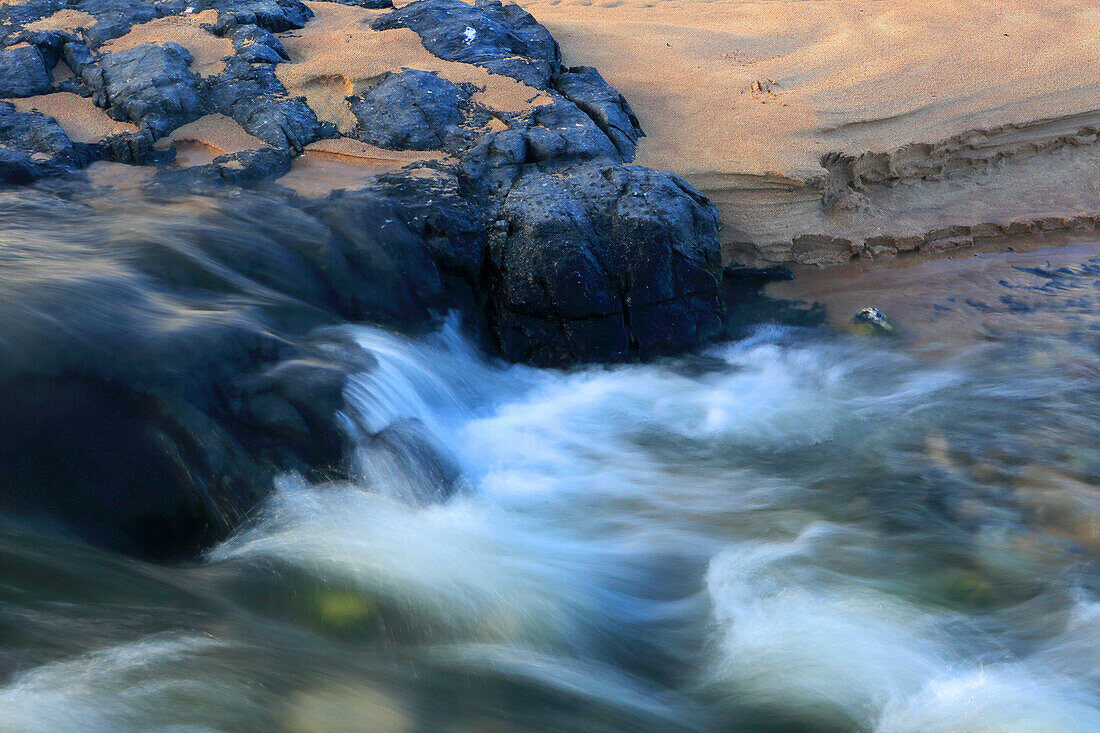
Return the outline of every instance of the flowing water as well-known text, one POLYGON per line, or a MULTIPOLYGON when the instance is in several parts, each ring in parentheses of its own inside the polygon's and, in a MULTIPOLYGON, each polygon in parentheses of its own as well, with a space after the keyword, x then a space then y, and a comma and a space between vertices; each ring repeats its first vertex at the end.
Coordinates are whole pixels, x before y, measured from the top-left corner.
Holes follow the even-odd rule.
POLYGON ((1083 257, 1060 273, 1025 273, 1031 308, 1018 307, 1022 290, 999 309, 998 334, 936 339, 863 338, 832 329, 761 325, 745 337, 688 356, 646 364, 550 371, 497 363, 476 353, 454 324, 415 340, 365 326, 344 327, 377 361, 348 387, 347 430, 366 435, 395 423, 414 426, 461 473, 452 497, 438 499, 439 466, 378 453, 365 438, 356 457, 356 481, 317 485, 286 475, 251 523, 191 567, 155 566, 5 527, 0 536, 0 730, 8 731, 639 731, 1100 731, 1100 430, 1100 261, 1083 257), (1029 328, 1044 303, 1058 303, 1064 329, 1029 328))

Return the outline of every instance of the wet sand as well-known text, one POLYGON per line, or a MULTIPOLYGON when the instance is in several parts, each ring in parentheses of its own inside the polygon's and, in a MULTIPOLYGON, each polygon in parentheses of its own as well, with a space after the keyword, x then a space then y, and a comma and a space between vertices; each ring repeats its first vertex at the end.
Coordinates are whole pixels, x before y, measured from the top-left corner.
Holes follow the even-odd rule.
POLYGON ((884 312, 904 340, 918 346, 949 350, 984 339, 998 340, 1007 327, 1018 333, 1062 334, 1079 326, 1094 304, 1093 283, 1084 276, 1085 268, 1100 269, 1100 239, 1096 235, 1080 236, 1063 235, 1043 238, 1024 236, 1006 239, 971 248, 916 257, 903 257, 872 263, 864 261, 829 267, 794 266, 795 280, 771 283, 765 291, 772 297, 825 305, 829 324, 841 329, 848 328, 852 316, 865 307, 875 307, 884 312), (1029 314, 1026 319, 1019 318, 1022 311, 1029 314))

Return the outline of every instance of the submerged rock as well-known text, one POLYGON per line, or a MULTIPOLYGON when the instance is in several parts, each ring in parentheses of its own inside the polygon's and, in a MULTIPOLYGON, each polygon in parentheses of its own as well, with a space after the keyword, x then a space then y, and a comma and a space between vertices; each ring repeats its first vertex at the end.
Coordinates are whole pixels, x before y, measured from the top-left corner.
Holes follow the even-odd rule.
POLYGON ((894 335, 897 331, 882 311, 873 307, 867 307, 859 311, 851 320, 856 333, 871 335, 894 335))

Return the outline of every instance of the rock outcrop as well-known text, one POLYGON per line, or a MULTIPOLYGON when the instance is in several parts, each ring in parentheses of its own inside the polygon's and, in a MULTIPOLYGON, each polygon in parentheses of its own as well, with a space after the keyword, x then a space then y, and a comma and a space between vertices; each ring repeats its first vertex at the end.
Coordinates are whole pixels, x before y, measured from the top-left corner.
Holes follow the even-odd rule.
MULTIPOLYGON (((518 6, 489 1, 419 0, 394 11, 387 2, 303 3, 298 0, 78 0, 29 0, 0 8, 0 59, 8 100, 0 102, 0 181, 37 187, 6 190, 0 256, 15 263, 0 276, 6 319, 0 327, 0 394, 11 396, 0 427, 0 506, 39 524, 57 526, 105 546, 157 559, 185 556, 227 533, 266 491, 278 470, 338 477, 347 467, 347 438, 337 426, 347 372, 370 367, 370 358, 324 328, 350 320, 417 329, 455 308, 490 350, 510 359, 545 365, 639 358, 691 348, 718 331, 722 306, 716 210, 699 192, 675 176, 630 164, 642 132, 627 102, 592 68, 563 66, 555 39, 518 6), (360 77, 309 67, 311 23, 343 23, 349 43, 399 44, 413 60, 360 77), (130 200, 105 206, 103 164, 139 165, 147 179, 130 200), (300 194, 296 183, 319 167, 325 177, 352 169, 354 182, 317 195, 300 194)), ((393 430, 375 441, 398 456, 416 442, 393 430)), ((438 470, 440 488, 454 482, 449 470, 438 470)), ((339 37, 319 29, 319 43, 339 37)))

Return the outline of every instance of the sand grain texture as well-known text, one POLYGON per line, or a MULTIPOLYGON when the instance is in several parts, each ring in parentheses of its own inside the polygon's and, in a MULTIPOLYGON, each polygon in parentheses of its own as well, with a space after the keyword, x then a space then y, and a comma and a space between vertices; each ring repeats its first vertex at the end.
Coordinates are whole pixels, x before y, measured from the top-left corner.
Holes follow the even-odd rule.
POLYGON ((31 23, 27 23, 24 28, 29 31, 72 31, 93 26, 98 21, 95 17, 82 11, 67 8, 58 11, 51 15, 31 23))
POLYGON ((950 224, 1009 223, 1013 201, 1028 198, 1037 215, 1072 218, 1096 179, 1068 181, 1061 166, 1044 164, 1032 170, 999 172, 1000 161, 1093 141, 1086 135, 1066 144, 1059 124, 1035 131, 1032 122, 1062 119, 1078 125, 1071 132, 1100 126, 1100 72, 1100 6, 1088 0, 628 0, 600 5, 581 0, 526 0, 522 3, 561 43, 567 64, 593 65, 630 101, 648 136, 641 141, 637 163, 678 173, 705 191, 721 208, 726 259, 794 260, 792 239, 804 233, 846 239, 858 250, 869 236, 921 235, 950 224), (936 199, 965 198, 967 221, 911 208, 873 210, 880 202, 830 196, 847 173, 828 170, 821 163, 828 153, 900 152, 885 163, 891 186, 913 178, 936 199), (1029 196, 1022 175, 1055 176, 1040 185, 1063 190, 1063 200, 1044 202, 1029 196), (987 211, 979 189, 988 175, 1005 179, 987 211), (967 169, 944 185, 925 180, 940 170, 967 169), (967 132, 1007 127, 994 139, 967 140, 967 132), (946 143, 947 152, 905 148, 912 143, 946 143), (870 210, 871 226, 845 212, 870 210), (907 221, 897 233, 889 223, 900 215, 907 221), (930 166, 918 164, 930 154, 930 166), (1067 182, 1076 190, 1065 196, 1067 182))
POLYGON ((5 100, 12 102, 18 111, 25 112, 36 111, 54 118, 73 142, 93 143, 115 134, 137 132, 137 127, 131 123, 117 121, 111 118, 90 99, 68 92, 59 92, 49 94, 5 100))

